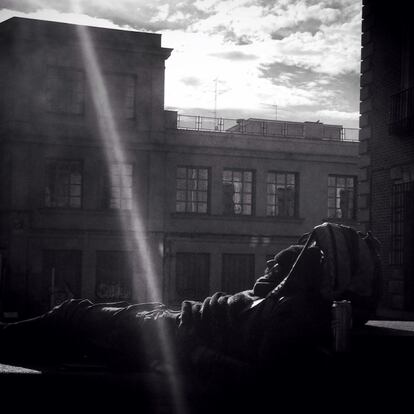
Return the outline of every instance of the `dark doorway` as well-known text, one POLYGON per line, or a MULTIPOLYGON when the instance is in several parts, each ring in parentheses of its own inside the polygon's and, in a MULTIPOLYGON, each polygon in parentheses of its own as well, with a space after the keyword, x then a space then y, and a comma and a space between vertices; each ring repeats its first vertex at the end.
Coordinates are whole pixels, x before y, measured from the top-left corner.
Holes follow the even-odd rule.
POLYGON ((201 253, 176 253, 176 294, 178 302, 186 299, 195 300, 203 300, 209 293, 209 267, 210 259, 209 254, 201 253))
POLYGON ((392 265, 397 266, 402 269, 404 277, 404 306, 406 310, 414 310, 414 182, 405 182, 394 185, 392 197, 392 212, 391 235, 391 250, 390 261, 392 265))
POLYGON ((133 274, 132 253, 129 251, 97 251, 96 262, 96 287, 95 292, 97 301, 101 302, 120 301, 130 301, 133 296, 133 289, 132 284, 133 274))
POLYGON ((253 254, 223 254, 222 273, 222 282, 223 290, 227 293, 233 293, 252 288, 255 277, 254 270, 255 272, 255 262, 253 254))
POLYGON ((406 186, 405 198, 404 202, 405 206, 404 211, 404 253, 404 270, 405 282, 407 287, 406 304, 406 308, 410 310, 414 310, 414 183, 412 182, 406 186))
POLYGON ((75 298, 79 298, 81 293, 81 261, 82 255, 81 251, 75 250, 43 250, 43 257, 42 305, 45 310, 57 305, 68 299, 75 298))

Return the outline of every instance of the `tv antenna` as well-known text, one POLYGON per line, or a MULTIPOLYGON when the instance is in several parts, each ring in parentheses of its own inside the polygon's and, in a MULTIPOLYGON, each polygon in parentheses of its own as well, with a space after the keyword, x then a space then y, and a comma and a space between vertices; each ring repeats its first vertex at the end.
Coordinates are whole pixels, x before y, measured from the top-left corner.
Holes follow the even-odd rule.
POLYGON ((275 120, 279 119, 278 118, 278 106, 275 102, 275 104, 261 103, 264 105, 268 107, 273 107, 275 111, 275 120))
POLYGON ((214 95, 214 117, 216 120, 217 116, 217 103, 218 87, 217 89, 218 78, 215 78, 214 80, 215 84, 214 95))
POLYGON ((275 111, 275 120, 277 120, 278 114, 278 105, 276 104, 270 104, 271 107, 274 107, 275 111))

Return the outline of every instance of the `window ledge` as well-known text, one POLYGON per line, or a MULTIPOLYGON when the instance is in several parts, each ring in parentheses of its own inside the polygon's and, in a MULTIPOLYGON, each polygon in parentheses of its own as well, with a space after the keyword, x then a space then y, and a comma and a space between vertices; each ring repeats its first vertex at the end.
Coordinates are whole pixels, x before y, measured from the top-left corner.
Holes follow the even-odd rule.
POLYGON ((76 212, 76 213, 80 213, 86 211, 81 207, 72 208, 70 207, 42 207, 38 209, 39 212, 44 213, 61 213, 65 214, 66 213, 70 214, 76 212))
POLYGON ((251 221, 274 222, 285 222, 300 223, 304 221, 305 219, 301 217, 286 217, 266 216, 244 215, 215 215, 211 214, 191 213, 171 213, 171 218, 176 219, 195 219, 210 220, 233 221, 251 221))
POLYGON ((55 207, 42 207, 36 211, 43 214, 69 214, 67 215, 74 214, 87 214, 104 215, 111 216, 122 215, 127 216, 132 215, 132 210, 103 209, 95 209, 77 208, 55 207))

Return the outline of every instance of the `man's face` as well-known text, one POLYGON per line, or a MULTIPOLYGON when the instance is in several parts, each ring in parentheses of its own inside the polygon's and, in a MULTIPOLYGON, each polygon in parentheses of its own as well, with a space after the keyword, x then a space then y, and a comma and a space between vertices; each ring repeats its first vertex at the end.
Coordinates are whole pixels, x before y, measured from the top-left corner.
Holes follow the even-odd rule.
POLYGON ((267 266, 265 270, 265 274, 274 273, 280 275, 286 276, 288 273, 290 269, 291 265, 282 264, 274 260, 270 260, 267 262, 267 266))
POLYGON ((267 263, 267 267, 266 267, 264 276, 268 279, 271 280, 277 285, 284 279, 287 274, 287 272, 282 269, 281 265, 274 260, 269 260, 267 263))
POLYGON ((276 261, 273 259, 266 261, 266 263, 267 265, 265 269, 264 274, 267 275, 272 272, 273 269, 276 270, 275 267, 276 266, 278 265, 276 261))

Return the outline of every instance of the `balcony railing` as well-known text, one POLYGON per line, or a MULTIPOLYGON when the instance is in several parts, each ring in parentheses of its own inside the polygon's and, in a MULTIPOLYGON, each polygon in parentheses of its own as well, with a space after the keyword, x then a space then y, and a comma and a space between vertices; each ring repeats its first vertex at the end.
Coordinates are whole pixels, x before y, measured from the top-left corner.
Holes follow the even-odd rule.
POLYGON ((353 142, 359 142, 359 128, 344 128, 339 125, 330 125, 317 122, 296 122, 258 119, 253 118, 247 119, 239 119, 219 118, 177 114, 177 128, 187 130, 243 134, 280 137, 286 137, 353 142))
POLYGON ((390 119, 389 128, 389 133, 393 135, 402 136, 406 136, 414 133, 414 88, 408 88, 396 94, 391 97, 390 119))

